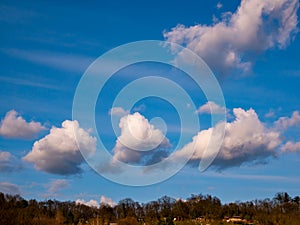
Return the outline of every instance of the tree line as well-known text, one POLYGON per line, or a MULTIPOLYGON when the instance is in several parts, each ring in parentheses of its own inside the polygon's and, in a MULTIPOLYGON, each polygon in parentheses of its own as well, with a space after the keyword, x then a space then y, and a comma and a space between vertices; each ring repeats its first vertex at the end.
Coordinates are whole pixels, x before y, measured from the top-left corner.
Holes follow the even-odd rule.
POLYGON ((7 225, 79 225, 86 224, 105 225, 113 223, 120 225, 149 225, 169 225, 208 224, 228 224, 228 218, 241 218, 244 220, 234 223, 247 224, 274 225, 299 225, 300 217, 300 196, 291 197, 288 193, 282 192, 275 195, 273 199, 256 200, 244 202, 235 202, 222 204, 219 198, 209 195, 192 195, 186 200, 176 199, 166 196, 161 197, 157 200, 146 203, 140 203, 128 198, 122 200, 115 206, 101 204, 100 207, 90 207, 82 204, 78 204, 73 201, 67 201, 63 202, 55 200, 38 201, 33 199, 27 200, 18 195, 12 195, 0 193, 0 224, 7 225))

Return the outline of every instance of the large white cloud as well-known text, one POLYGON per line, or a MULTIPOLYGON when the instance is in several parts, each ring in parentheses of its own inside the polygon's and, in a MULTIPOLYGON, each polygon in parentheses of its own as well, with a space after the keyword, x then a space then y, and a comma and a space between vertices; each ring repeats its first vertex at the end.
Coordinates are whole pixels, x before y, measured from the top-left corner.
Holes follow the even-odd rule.
POLYGON ((178 25, 169 32, 164 32, 164 36, 166 40, 186 46, 198 54, 212 67, 221 73, 227 73, 233 69, 237 69, 242 72, 247 72, 251 70, 252 62, 251 58, 254 54, 259 53, 274 47, 283 48, 287 46, 294 34, 298 31, 297 26, 298 21, 297 12, 299 5, 298 0, 242 0, 240 5, 235 13, 226 12, 224 18, 220 21, 211 26, 201 25, 197 25, 189 27, 182 25, 178 25))
POLYGON ((80 127, 78 122, 76 121, 65 120, 62 124, 62 128, 52 127, 49 134, 43 138, 35 142, 32 149, 23 159, 28 162, 34 163, 36 169, 56 174, 75 174, 81 172, 80 164, 84 161, 80 151, 84 151, 87 154, 93 154, 96 149, 96 138, 91 136, 90 136, 89 132, 80 127), (80 146, 80 150, 79 149, 78 145, 80 146))
POLYGON ((1 121, 0 130, 0 135, 5 137, 8 138, 16 138, 29 139, 35 137, 36 134, 41 131, 46 129, 45 127, 40 124, 42 123, 31 121, 32 122, 27 122, 20 116, 18 114, 15 110, 10 110, 12 111, 7 112, 4 119, 1 121))
POLYGON ((142 163, 153 163, 160 160, 160 157, 166 156, 166 152, 164 150, 170 146, 169 140, 166 138, 161 130, 157 129, 143 116, 139 112, 122 117, 120 121, 119 126, 121 130, 121 134, 118 138, 115 146, 113 150, 114 154, 113 160, 117 160, 128 163, 141 163, 143 160, 147 160, 142 163))
MULTIPOLYGON (((233 111, 235 118, 233 122, 226 123, 225 130, 225 134, 221 148, 219 153, 215 159, 212 165, 220 169, 228 167, 237 166, 247 162, 260 162, 268 157, 276 155, 276 151, 281 143, 280 137, 280 133, 267 128, 259 119, 255 111, 252 108, 246 111, 240 108, 235 108, 233 111)), ((205 150, 209 152, 211 150, 206 149, 214 129, 218 132, 220 125, 216 125, 215 127, 200 131, 193 139, 194 140, 175 153, 177 157, 186 157, 191 150, 192 152, 195 146, 195 151, 190 161, 192 163, 199 163, 205 150)), ((217 141, 222 141, 221 139, 217 141)))
MULTIPOLYGON (((201 131, 195 136, 191 142, 186 144, 183 148, 174 152, 174 157, 171 163, 176 163, 183 158, 187 158, 190 165, 199 165, 200 160, 204 160, 203 155, 209 159, 214 156, 215 148, 220 143, 222 143, 218 154, 211 165, 218 170, 248 164, 265 163, 269 158, 276 157, 279 153, 296 152, 300 152, 300 146, 299 142, 293 142, 283 138, 288 128, 296 126, 300 124, 299 115, 299 111, 294 111, 291 117, 282 117, 271 124, 262 123, 254 109, 245 110, 241 108, 234 108, 231 122, 225 122, 225 134, 223 139, 222 136, 224 122, 221 122, 213 127, 201 131), (213 134, 214 136, 214 142, 210 143, 213 134), (191 152, 194 152, 191 158, 188 158, 191 152)), ((138 113, 134 113, 121 118, 120 122, 121 134, 118 138, 115 146, 113 150, 113 159, 108 167, 103 168, 103 172, 114 172, 118 173, 123 171, 116 165, 116 160, 122 161, 126 163, 149 165, 160 161, 169 155, 171 146, 168 139, 164 136, 163 132, 155 128, 145 117, 138 113), (149 150, 149 146, 154 148, 154 150, 149 150)), ((199 113, 208 113, 211 109, 211 103, 215 108, 214 112, 218 112, 219 106, 210 102, 199 108, 199 113)), ((166 164, 171 162, 164 162, 161 169, 165 169, 166 164)))

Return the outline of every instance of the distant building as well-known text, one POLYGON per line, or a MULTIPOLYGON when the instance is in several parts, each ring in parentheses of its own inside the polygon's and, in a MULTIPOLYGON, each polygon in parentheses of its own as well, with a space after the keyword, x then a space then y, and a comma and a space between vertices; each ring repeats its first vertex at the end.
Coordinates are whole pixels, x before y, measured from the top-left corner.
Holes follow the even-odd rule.
POLYGON ((254 224, 250 222, 245 219, 242 219, 242 218, 238 216, 233 216, 235 217, 227 218, 226 221, 227 223, 242 224, 249 225, 252 224, 250 225, 254 224))
POLYGON ((239 218, 241 217, 236 216, 235 217, 229 218, 227 220, 228 224, 230 222, 236 223, 241 222, 243 222, 243 219, 239 218))

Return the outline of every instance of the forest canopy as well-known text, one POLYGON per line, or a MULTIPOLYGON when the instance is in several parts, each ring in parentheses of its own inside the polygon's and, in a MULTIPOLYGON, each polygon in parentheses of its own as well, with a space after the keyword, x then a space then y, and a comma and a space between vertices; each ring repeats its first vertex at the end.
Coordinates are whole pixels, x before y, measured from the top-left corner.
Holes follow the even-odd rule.
POLYGON ((63 202, 55 200, 36 201, 35 199, 27 200, 18 195, 12 195, 0 193, 0 224, 10 225, 55 225, 68 224, 73 225, 88 224, 107 225, 105 224, 131 225, 140 224, 144 225, 185 224, 258 224, 266 225, 279 224, 297 225, 300 220, 300 196, 291 197, 288 193, 282 192, 276 194, 273 199, 256 200, 244 202, 235 202, 222 204, 219 198, 209 195, 191 195, 187 200, 177 199, 166 196, 160 198, 146 203, 140 203, 128 198, 121 200, 117 205, 113 206, 102 204, 98 207, 92 207, 72 201, 67 201, 63 202))

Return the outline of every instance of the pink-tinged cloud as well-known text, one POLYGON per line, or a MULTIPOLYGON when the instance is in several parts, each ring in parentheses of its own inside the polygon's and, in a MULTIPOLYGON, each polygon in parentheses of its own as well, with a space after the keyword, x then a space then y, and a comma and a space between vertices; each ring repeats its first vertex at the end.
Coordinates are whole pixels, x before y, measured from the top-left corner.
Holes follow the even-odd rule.
MULTIPOLYGON (((280 133, 267 128, 259 119, 255 111, 252 108, 246 111, 240 108, 234 108, 233 112, 235 119, 231 122, 227 122, 225 128, 225 135, 223 140, 217 140, 223 143, 222 144, 219 153, 211 165, 217 169, 221 169, 230 167, 239 166, 245 163, 262 162, 267 158, 271 156, 275 156, 278 148, 281 143, 280 133)), ((213 149, 206 149, 214 129, 217 133, 218 132, 220 124, 218 124, 211 128, 201 131, 194 137, 192 142, 186 145, 175 153, 178 158, 186 157, 190 151, 195 151, 190 160, 191 164, 196 163, 196 166, 202 158, 204 151, 213 152, 213 149)))
POLYGON ((52 127, 49 134, 34 143, 32 149, 23 159, 23 160, 34 164, 35 168, 49 173, 59 174, 63 175, 80 173, 81 171, 80 165, 84 162, 83 158, 80 151, 84 151, 87 155, 92 154, 96 151, 96 138, 91 136, 90 136, 89 132, 80 127, 78 122, 76 121, 65 120, 62 124, 61 128, 56 127, 52 127))
POLYGON ((165 31, 164 36, 167 41, 174 42, 185 46, 200 55, 213 69, 221 74, 229 74, 232 70, 236 70, 241 74, 247 73, 251 70, 253 62, 253 55, 260 53, 273 48, 285 48, 290 42, 298 31, 297 25, 298 21, 297 12, 299 5, 298 0, 242 0, 240 5, 234 13, 228 12, 224 13, 222 20, 217 22, 210 26, 200 24, 188 27, 180 24, 175 27, 170 31, 165 31))
POLYGON ((10 110, 12 111, 7 112, 4 118, 1 122, 0 129, 0 135, 6 138, 14 138, 27 139, 31 139, 35 137, 39 132, 46 129, 45 127, 40 124, 42 123, 32 121, 28 122, 14 110, 10 110))

